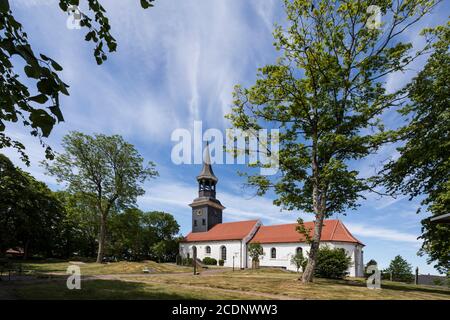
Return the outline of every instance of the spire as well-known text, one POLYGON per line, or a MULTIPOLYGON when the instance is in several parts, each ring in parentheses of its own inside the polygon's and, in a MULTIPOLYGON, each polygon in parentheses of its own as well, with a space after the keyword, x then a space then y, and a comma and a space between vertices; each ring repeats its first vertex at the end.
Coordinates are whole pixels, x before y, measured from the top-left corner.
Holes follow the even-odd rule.
POLYGON ((209 147, 209 142, 207 142, 206 146, 203 153, 203 167, 200 173, 197 177, 197 181, 204 180, 210 180, 214 181, 214 184, 218 182, 218 179, 214 174, 211 164, 210 154, 209 147))

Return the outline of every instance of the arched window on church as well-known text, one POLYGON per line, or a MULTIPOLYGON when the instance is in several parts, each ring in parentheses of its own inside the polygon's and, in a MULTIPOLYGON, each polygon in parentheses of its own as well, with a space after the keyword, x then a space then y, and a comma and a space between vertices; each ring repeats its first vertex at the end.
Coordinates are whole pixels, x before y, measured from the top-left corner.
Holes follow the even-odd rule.
POLYGON ((272 259, 276 259, 276 248, 271 248, 271 257, 272 259))
POLYGON ((205 253, 207 254, 211 254, 211 247, 210 246, 206 246, 205 249, 205 253))
POLYGON ((227 254, 226 249, 225 245, 224 247, 223 245, 221 248, 221 260, 224 260, 225 262, 227 254))
POLYGON ((296 255, 303 254, 303 249, 301 247, 297 247, 296 250, 296 255))

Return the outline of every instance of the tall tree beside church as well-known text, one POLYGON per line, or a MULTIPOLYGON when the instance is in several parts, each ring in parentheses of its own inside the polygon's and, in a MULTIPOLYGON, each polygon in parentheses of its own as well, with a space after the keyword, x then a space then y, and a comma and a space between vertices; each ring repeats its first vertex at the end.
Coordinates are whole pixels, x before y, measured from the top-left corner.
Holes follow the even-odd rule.
MULTIPOLYGON (((370 23, 373 19, 370 2, 359 0, 346 0, 342 1, 284 0, 287 19, 286 27, 277 26, 274 32, 275 48, 283 53, 276 63, 259 69, 257 83, 249 88, 236 87, 234 104, 230 118, 234 127, 254 132, 263 127, 280 128, 280 173, 275 176, 248 176, 249 184, 255 186, 260 196, 273 187, 277 196, 275 204, 289 210, 300 210, 314 214, 314 229, 307 264, 302 277, 302 282, 312 282, 324 219, 335 213, 343 212, 358 205, 358 200, 369 186, 368 181, 358 176, 358 171, 349 169, 348 161, 361 159, 373 152, 390 136, 383 132, 380 116, 385 110, 395 105, 402 98, 400 92, 387 93, 381 80, 391 73, 405 69, 423 50, 412 52, 412 45, 398 40, 405 31, 431 10, 435 1, 376 1, 383 14, 384 27, 378 28, 370 23)), ((259 163, 255 166, 266 166, 259 163)))
MULTIPOLYGON (((434 51, 424 68, 412 82, 408 89, 410 98, 410 103, 400 110, 401 114, 410 117, 408 124, 398 130, 399 139, 404 140, 404 145, 398 149, 401 157, 386 164, 383 171, 384 182, 390 192, 408 194, 413 198, 423 194, 427 195, 422 203, 432 215, 436 216, 450 212, 450 90, 449 82, 450 76, 450 23, 427 31, 438 36, 437 41, 433 44, 434 51)), ((429 257, 429 263, 436 262, 435 267, 441 272, 450 273, 450 225, 432 223, 429 219, 423 219, 422 224, 422 233, 423 245, 420 254, 426 253, 429 257)))
MULTIPOLYGON (((16 19, 17 15, 12 11, 9 0, 0 0, 0 149, 7 147, 14 147, 21 155, 23 160, 28 163, 28 157, 25 151, 25 147, 17 138, 13 138, 6 133, 5 122, 20 122, 30 129, 30 134, 39 137, 41 144, 46 147, 46 158, 52 158, 53 154, 51 149, 42 139, 50 134, 56 122, 64 120, 60 107, 60 94, 68 95, 68 85, 61 80, 58 73, 64 69, 56 61, 46 55, 35 52, 21 23, 16 19), (19 77, 19 69, 23 67, 25 75, 19 77)), ((117 43, 110 31, 110 24, 101 0, 59 0, 59 6, 64 15, 73 6, 84 5, 88 9, 86 13, 80 13, 80 26, 86 30, 85 40, 94 43, 95 47, 93 51, 97 64, 102 64, 107 58, 107 51, 112 52, 116 51, 117 43)), ((154 0, 140 0, 141 6, 145 9, 151 7, 154 0)))
POLYGON ((145 193, 142 184, 149 178, 155 178, 158 174, 152 161, 146 164, 134 146, 124 141, 122 137, 117 135, 109 136, 101 134, 92 136, 77 132, 72 132, 63 138, 62 146, 65 152, 56 155, 55 160, 51 163, 43 162, 48 173, 56 177, 59 182, 67 182, 69 192, 81 194, 90 199, 95 205, 100 225, 98 240, 97 262, 102 262, 104 254, 108 219, 111 210, 114 206, 125 207, 136 203, 136 198, 145 193))

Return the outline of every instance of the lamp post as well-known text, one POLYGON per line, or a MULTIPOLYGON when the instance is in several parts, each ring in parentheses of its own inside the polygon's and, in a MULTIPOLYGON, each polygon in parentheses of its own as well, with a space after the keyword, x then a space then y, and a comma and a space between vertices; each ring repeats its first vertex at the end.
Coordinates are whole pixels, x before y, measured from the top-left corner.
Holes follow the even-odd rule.
POLYGON ((196 251, 198 250, 193 250, 193 271, 194 273, 192 274, 197 275, 197 253, 196 251))
POLYGON ((232 258, 233 262, 233 266, 232 271, 234 272, 235 267, 234 266, 235 257, 234 254, 232 258))

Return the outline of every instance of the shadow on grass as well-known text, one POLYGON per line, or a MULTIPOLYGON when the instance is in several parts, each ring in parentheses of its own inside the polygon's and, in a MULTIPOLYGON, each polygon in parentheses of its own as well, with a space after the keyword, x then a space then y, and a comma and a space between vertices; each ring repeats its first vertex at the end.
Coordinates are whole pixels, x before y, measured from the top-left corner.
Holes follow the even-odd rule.
POLYGON ((400 291, 417 292, 432 293, 448 295, 450 296, 450 290, 435 288, 428 288, 420 286, 416 287, 413 286, 415 285, 404 285, 383 284, 383 282, 381 286, 383 289, 398 290, 400 291))
POLYGON ((14 295, 19 299, 35 300, 48 299, 79 300, 121 299, 132 300, 136 299, 145 300, 159 300, 196 299, 188 293, 176 293, 168 291, 168 289, 158 285, 147 284, 128 282, 117 280, 97 280, 83 281, 80 290, 71 290, 67 289, 65 281, 55 280, 53 281, 17 284, 14 289, 14 295))
MULTIPOLYGON (((382 289, 386 289, 399 291, 410 292, 416 292, 431 293, 449 295, 450 297, 450 290, 431 287, 417 286, 413 284, 393 283, 387 283, 384 281, 382 281, 381 286, 382 289)), ((361 287, 366 287, 366 282, 364 281, 346 280, 322 279, 330 283, 339 284, 343 284, 348 286, 361 287)))

